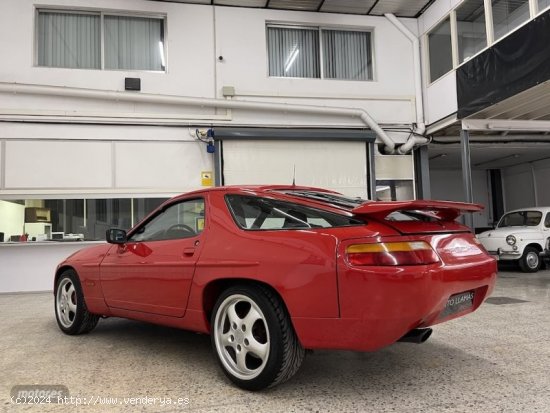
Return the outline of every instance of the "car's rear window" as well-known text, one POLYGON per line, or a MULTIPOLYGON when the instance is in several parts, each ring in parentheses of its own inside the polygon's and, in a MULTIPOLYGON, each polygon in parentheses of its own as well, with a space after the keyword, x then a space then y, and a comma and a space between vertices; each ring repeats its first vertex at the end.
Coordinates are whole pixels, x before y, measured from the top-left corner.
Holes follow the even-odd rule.
POLYGON ((242 195, 226 195, 226 201, 230 211, 235 221, 241 228, 251 230, 303 229, 314 228, 325 228, 358 225, 364 224, 364 222, 354 218, 304 206, 294 203, 259 197, 242 195))
POLYGON ((329 204, 329 205, 336 206, 341 208, 352 209, 365 203, 369 201, 358 197, 356 198, 349 197, 339 194, 309 190, 283 190, 281 192, 289 195, 312 200, 329 204))

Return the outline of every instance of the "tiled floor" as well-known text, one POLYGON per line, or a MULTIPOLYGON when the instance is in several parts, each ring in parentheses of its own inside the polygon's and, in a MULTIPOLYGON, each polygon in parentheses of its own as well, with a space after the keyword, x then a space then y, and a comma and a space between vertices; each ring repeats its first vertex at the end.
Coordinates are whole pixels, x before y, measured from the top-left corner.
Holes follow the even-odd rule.
POLYGON ((53 314, 53 295, 47 294, 0 295, 0 411, 58 412, 75 410, 74 406, 13 405, 9 397, 11 386, 29 384, 54 384, 67 386, 72 396, 99 402, 98 398, 119 398, 116 405, 80 406, 76 412, 128 411, 169 412, 179 411, 208 412, 293 412, 550 412, 550 270, 534 274, 523 274, 502 270, 491 303, 485 303, 475 314, 435 327, 433 337, 423 345, 400 343, 374 353, 336 352, 322 351, 309 355, 298 374, 286 384, 264 392, 248 393, 229 384, 215 363, 207 336, 119 319, 102 320, 92 334, 74 337, 65 336, 58 330, 53 314), (148 404, 124 405, 129 397, 142 398, 146 396, 159 399, 148 404), (186 398, 179 407, 164 405, 169 399, 186 398))

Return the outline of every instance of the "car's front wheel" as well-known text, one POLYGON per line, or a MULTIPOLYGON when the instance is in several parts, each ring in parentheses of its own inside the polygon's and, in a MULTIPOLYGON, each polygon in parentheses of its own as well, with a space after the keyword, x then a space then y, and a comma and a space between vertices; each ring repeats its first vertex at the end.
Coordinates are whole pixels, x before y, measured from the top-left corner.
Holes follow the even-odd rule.
POLYGON ((279 298, 266 288, 258 286, 235 286, 224 291, 218 299, 213 311, 211 323, 211 333, 212 345, 218 360, 225 374, 239 387, 249 390, 258 390, 284 382, 297 372, 305 356, 305 351, 297 339, 285 307, 279 298))
POLYGON ((60 329, 65 333, 70 335, 74 335, 86 333, 94 329, 98 322, 100 316, 90 313, 87 309, 78 275, 72 270, 66 270, 61 275, 56 283, 55 302, 55 313, 57 322, 60 329))
POLYGON ((528 246, 525 249, 523 254, 519 261, 520 268, 523 272, 532 273, 537 272, 540 268, 541 264, 541 260, 538 249, 528 246))

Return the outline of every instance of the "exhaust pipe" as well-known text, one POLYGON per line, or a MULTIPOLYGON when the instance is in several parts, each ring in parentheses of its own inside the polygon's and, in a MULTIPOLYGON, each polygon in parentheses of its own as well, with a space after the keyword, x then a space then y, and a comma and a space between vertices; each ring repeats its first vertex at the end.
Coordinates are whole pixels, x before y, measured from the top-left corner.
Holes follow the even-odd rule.
POLYGON ((418 329, 414 329, 410 331, 398 340, 398 342, 407 342, 419 344, 423 343, 428 340, 432 333, 432 328, 420 328, 418 329))

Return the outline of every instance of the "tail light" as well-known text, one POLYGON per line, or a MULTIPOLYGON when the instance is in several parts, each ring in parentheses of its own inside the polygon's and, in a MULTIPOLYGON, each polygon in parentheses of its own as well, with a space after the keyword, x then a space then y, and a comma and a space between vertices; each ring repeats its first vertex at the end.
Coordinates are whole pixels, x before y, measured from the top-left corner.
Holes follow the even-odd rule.
POLYGON ((358 244, 351 245, 346 248, 347 261, 354 266, 389 266, 412 265, 424 265, 439 262, 439 257, 428 243, 423 241, 414 241, 410 242, 397 242, 358 244))

